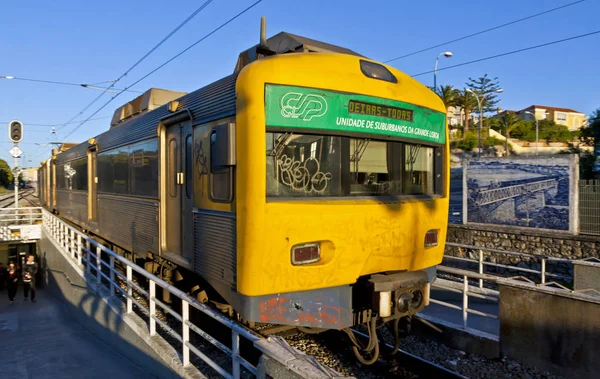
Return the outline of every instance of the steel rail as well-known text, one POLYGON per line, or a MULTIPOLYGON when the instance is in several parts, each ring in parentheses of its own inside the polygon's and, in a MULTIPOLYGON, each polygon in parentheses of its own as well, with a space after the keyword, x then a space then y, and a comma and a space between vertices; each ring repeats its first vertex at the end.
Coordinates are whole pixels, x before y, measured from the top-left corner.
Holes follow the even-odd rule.
MULTIPOLYGON (((401 367, 411 372, 419 375, 425 378, 438 378, 443 379, 447 378, 458 379, 467 379, 467 377, 457 372, 448 369, 436 363, 432 362, 401 349, 398 349, 397 353, 393 357, 399 361, 395 367, 401 367)), ((368 340, 369 336, 353 328, 354 333, 368 340)), ((392 349, 395 347, 385 342, 386 347, 392 349)))

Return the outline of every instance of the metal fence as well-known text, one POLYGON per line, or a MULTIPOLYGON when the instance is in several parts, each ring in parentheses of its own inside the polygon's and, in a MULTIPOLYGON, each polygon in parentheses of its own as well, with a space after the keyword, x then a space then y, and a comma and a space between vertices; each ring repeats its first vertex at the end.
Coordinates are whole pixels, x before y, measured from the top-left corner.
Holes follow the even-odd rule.
POLYGON ((42 213, 41 208, 35 207, 22 207, 20 208, 0 208, 0 226, 17 225, 33 225, 37 223, 41 223, 42 219, 42 213))
POLYGON ((71 227, 47 211, 43 209, 43 225, 46 232, 78 265, 85 268, 86 280, 98 290, 106 286, 112 293, 122 293, 126 300, 126 314, 132 314, 134 305, 149 317, 149 334, 154 337, 157 333, 157 324, 181 344, 182 363, 185 368, 190 365, 190 352, 194 354, 225 378, 239 378, 242 366, 252 374, 257 375, 257 368, 240 356, 240 336, 254 343, 263 339, 260 336, 220 314, 157 277, 148 272, 71 227), (190 308, 194 308, 222 324, 231 330, 231 349, 190 321, 190 308), (190 340, 191 331, 196 334, 225 354, 231 359, 231 373, 197 348, 190 340), (157 285, 181 300, 181 315, 156 298, 157 285), (157 317, 157 307, 177 320, 181 326, 181 334, 157 317), (145 278, 149 284, 148 292, 133 281, 133 271, 145 278), (121 274, 115 267, 116 262, 126 268, 126 275, 121 274), (134 292, 147 301, 148 309, 136 299, 134 292), (108 257, 108 263, 102 258, 102 254, 108 257))
MULTIPOLYGON (((446 247, 454 247, 463 251, 466 257, 460 257, 448 255, 444 255, 444 260, 449 261, 465 262, 477 265, 477 272, 480 274, 485 274, 488 267, 501 268, 509 272, 520 273, 531 277, 528 279, 538 280, 539 274, 539 283, 545 284, 548 278, 554 278, 572 282, 572 276, 559 273, 554 273, 548 265, 548 263, 553 263, 552 268, 556 268, 560 264, 566 265, 572 268, 572 260, 561 258, 497 249, 451 242, 446 242, 446 247), (539 268, 522 267, 514 264, 509 264, 511 259, 520 261, 516 264, 523 262, 528 262, 530 267, 536 264, 539 268), (475 254, 476 259, 468 257, 475 254), (498 261, 505 261, 508 263, 498 263, 498 261), (530 274, 534 274, 532 279, 530 274)), ((479 280, 479 288, 483 288, 483 280, 479 280)))
POLYGON ((449 308, 461 311, 462 313, 463 329, 470 329, 468 325, 468 315, 473 314, 484 317, 497 320, 499 316, 494 314, 482 312, 469 307, 469 298, 473 297, 490 301, 494 303, 499 303, 499 291, 491 289, 479 289, 469 285, 469 279, 477 280, 481 283, 485 281, 490 284, 495 284, 501 277, 473 272, 472 271, 442 266, 437 266, 438 272, 451 275, 462 280, 456 287, 452 281, 438 280, 431 287, 441 289, 448 291, 462 294, 462 300, 461 305, 458 305, 432 298, 430 298, 430 303, 437 304, 449 308))
POLYGON ((579 217, 580 233, 583 234, 600 235, 600 180, 579 180, 579 217))
POLYGON ((431 287, 433 288, 461 294, 463 299, 458 304, 435 299, 433 294, 429 302, 462 312, 462 328, 466 330, 470 329, 468 322, 470 314, 496 320, 500 319, 499 315, 478 311, 470 306, 470 298, 482 299, 494 303, 500 303, 500 299, 497 282, 503 279, 516 278, 541 285, 549 285, 566 288, 553 280, 565 282, 573 282, 573 276, 555 272, 560 265, 573 267, 572 260, 545 256, 456 243, 446 242, 447 247, 460 249, 465 257, 444 255, 444 265, 437 266, 438 278, 431 287), (514 261, 529 262, 528 267, 517 266, 514 261), (492 273, 488 271, 502 269, 506 275, 502 275, 497 272, 492 273), (531 268, 535 263, 540 269, 531 268))
POLYGON ((42 214, 41 208, 31 207, 24 207, 22 208, 0 208, 0 242, 20 242, 38 239, 41 232, 42 214))

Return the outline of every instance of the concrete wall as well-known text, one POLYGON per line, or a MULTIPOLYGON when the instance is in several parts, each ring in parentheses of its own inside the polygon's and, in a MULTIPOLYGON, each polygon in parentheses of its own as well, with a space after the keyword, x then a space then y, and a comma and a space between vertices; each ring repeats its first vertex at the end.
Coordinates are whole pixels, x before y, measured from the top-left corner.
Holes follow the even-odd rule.
POLYGON ((600 378, 600 340, 600 297, 581 294, 572 294, 568 291, 544 287, 540 288, 527 283, 500 282, 500 345, 501 353, 512 359, 544 371, 549 371, 557 375, 572 378, 600 378))
POLYGON ((81 276, 56 248, 43 232, 43 238, 39 243, 38 253, 42 278, 42 285, 55 297, 63 302, 67 307, 74 320, 91 333, 115 350, 146 370, 161 378, 180 378, 178 374, 164 363, 158 355, 123 319, 121 315, 114 312, 114 308, 111 307, 88 286, 81 276))

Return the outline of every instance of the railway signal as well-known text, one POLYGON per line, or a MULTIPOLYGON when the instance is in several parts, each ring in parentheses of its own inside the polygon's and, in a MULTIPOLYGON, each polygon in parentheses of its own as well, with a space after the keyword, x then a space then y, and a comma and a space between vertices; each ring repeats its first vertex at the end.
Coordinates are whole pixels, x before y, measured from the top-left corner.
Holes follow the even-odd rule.
POLYGON ((14 143, 14 147, 9 151, 14 158, 13 177, 14 175, 14 207, 17 208, 19 207, 18 200, 18 173, 17 166, 18 168, 18 163, 17 159, 22 153, 18 146, 19 142, 21 142, 23 138, 23 129, 24 127, 22 122, 18 120, 13 120, 8 123, 8 132, 10 140, 14 143))
POLYGON ((9 138, 10 138, 12 142, 17 143, 21 141, 23 137, 23 123, 18 120, 14 120, 9 123, 9 128, 8 130, 9 134, 9 138))

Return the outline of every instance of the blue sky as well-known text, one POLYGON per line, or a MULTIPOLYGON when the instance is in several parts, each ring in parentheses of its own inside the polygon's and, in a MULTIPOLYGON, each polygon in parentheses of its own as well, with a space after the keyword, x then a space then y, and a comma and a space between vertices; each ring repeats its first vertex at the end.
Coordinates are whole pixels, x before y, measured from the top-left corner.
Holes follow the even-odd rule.
MULTIPOLYGON (((370 58, 383 61, 485 29, 570 3, 576 0, 461 0, 452 2, 440 0, 421 1, 287 0, 263 0, 260 4, 133 88, 141 92, 151 87, 190 92, 231 73, 240 52, 257 43, 261 16, 267 16, 267 36, 285 31, 349 48, 370 58)), ((32 0, 4 2, 0 27, 0 75, 47 80, 92 84, 117 78, 194 11, 203 1, 113 0, 94 1, 64 0, 55 1, 32 0)), ((437 83, 463 86, 470 76, 476 78, 486 73, 498 78, 504 91, 499 105, 505 109, 521 109, 532 104, 572 108, 588 114, 600 106, 600 76, 598 72, 600 33, 592 36, 496 59, 438 72, 437 83)), ((60 140, 78 124, 67 125, 52 138, 50 128, 28 124, 61 124, 71 119, 101 93, 90 89, 13 80, 0 79, 0 158, 12 161, 5 121, 19 119, 25 123, 25 140, 20 144, 25 156, 20 166, 36 166, 48 156, 51 146, 37 146, 60 140)), ((596 18, 600 11, 600 1, 587 0, 578 4, 529 20, 393 62, 393 66, 411 75, 432 70, 438 53, 448 50, 455 54, 451 59, 440 58, 439 68, 526 47, 599 30, 596 18)), ((205 35, 237 13, 252 4, 255 0, 215 0, 114 87, 122 89, 205 35)), ((93 118, 107 118, 88 122, 68 138, 68 142, 81 142, 108 129, 112 114, 116 108, 139 95, 135 93, 123 93, 93 118)), ((111 98, 106 94, 78 119, 84 119, 111 98)), ((425 84, 433 85, 433 74, 416 77, 425 84)))

